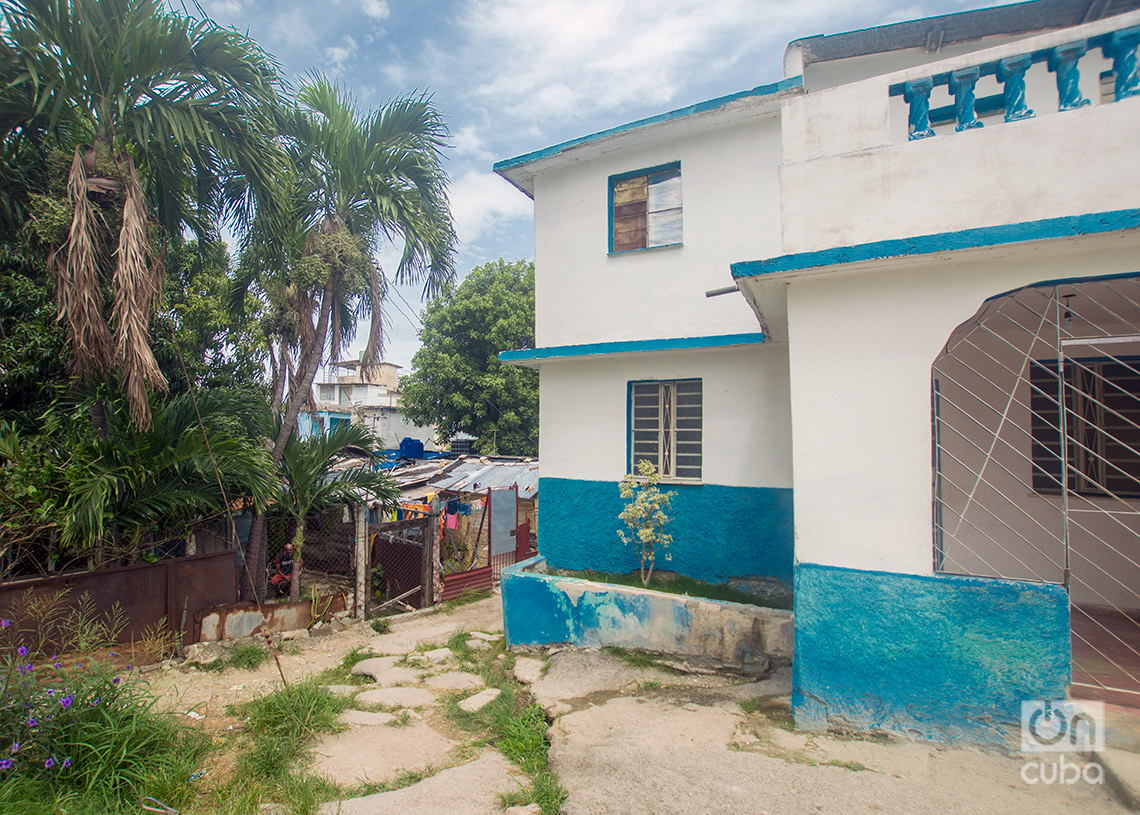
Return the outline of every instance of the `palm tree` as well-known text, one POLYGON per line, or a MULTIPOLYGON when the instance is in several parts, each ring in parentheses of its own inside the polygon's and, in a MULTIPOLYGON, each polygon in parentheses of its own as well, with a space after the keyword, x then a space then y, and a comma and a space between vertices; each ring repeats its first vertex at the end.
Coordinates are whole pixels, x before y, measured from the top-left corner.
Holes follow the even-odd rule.
MULTIPOLYGON (((141 433, 132 427, 126 410, 115 410, 122 401, 111 401, 108 413, 108 439, 92 438, 70 450, 64 468, 67 475, 67 495, 61 510, 61 544, 70 551, 91 553, 95 558, 136 556, 153 530, 169 530, 201 516, 223 517, 239 499, 251 499, 256 506, 263 508, 274 493, 276 480, 261 441, 265 407, 222 389, 207 389, 197 396, 185 393, 154 405, 150 430, 141 433)), ((8 459, 19 456, 20 445, 9 440, 2 449, 8 459)))
POLYGON ((266 111, 275 108, 276 65, 249 38, 206 21, 197 21, 169 12, 161 0, 0 0, 4 60, 0 63, 7 88, 27 99, 33 116, 22 118, 0 105, 0 135, 8 145, 20 131, 43 131, 69 156, 64 195, 70 215, 56 245, 50 247, 50 266, 56 277, 59 315, 67 327, 77 373, 93 379, 118 373, 136 428, 150 425, 148 387, 163 390, 167 386, 148 343, 150 316, 160 291, 164 243, 188 228, 204 239, 215 237, 218 221, 238 226, 252 218, 256 203, 274 201, 285 164, 282 152, 276 147, 266 111), (110 320, 104 316, 105 288, 110 290, 110 320))
MULTIPOLYGON (((425 94, 399 98, 374 111, 358 112, 354 101, 329 80, 316 75, 298 91, 297 102, 284 119, 285 146, 294 169, 291 187, 292 226, 283 233, 278 222, 259 222, 252 232, 242 264, 247 283, 259 282, 271 305, 278 332, 277 352, 270 357, 274 368, 274 403, 281 411, 281 423, 270 453, 275 464, 280 464, 321 363, 338 358, 341 350, 355 335, 358 319, 369 319, 368 340, 362 361, 366 366, 380 360, 383 338, 382 305, 387 279, 373 258, 381 243, 403 241, 403 253, 393 281, 423 283, 425 295, 433 295, 454 278, 453 253, 456 240, 448 202, 441 154, 448 134, 442 118, 425 94)), ((265 559, 265 518, 257 515, 251 529, 251 561, 257 575, 263 574, 265 559)), ((261 598, 265 586, 249 587, 261 598)))
POLYGON ((399 489, 386 473, 358 468, 336 471, 332 469, 337 459, 349 446, 369 451, 376 441, 363 427, 344 423, 324 434, 301 440, 294 435, 289 437, 280 466, 283 485, 277 504, 294 520, 296 527, 292 542, 294 561, 290 591, 290 601, 298 602, 306 517, 310 512, 351 504, 379 502, 385 509, 394 509, 400 495, 399 489))

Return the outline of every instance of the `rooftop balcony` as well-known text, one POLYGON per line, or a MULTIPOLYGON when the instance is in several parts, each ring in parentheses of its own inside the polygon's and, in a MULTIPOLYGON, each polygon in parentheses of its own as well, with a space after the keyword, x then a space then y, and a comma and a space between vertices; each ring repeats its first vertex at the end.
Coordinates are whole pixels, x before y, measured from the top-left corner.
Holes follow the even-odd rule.
POLYGON ((780 171, 783 252, 797 253, 907 237, 1097 213, 1140 208, 1140 78, 1136 61, 1140 36, 1140 12, 1135 12, 789 99, 783 102, 783 161, 780 171))

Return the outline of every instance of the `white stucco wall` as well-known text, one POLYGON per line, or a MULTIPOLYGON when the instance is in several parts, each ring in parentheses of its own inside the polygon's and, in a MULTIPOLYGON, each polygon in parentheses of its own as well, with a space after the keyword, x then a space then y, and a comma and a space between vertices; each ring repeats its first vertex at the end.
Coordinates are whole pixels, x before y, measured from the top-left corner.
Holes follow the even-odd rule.
MULTIPOLYGON (((1001 116, 986 118, 984 128, 956 134, 952 124, 938 128, 936 137, 910 142, 906 138, 907 106, 900 97, 889 97, 889 85, 1102 33, 1140 22, 1140 14, 1134 13, 1104 21, 785 100, 783 104, 783 165, 780 171, 783 254, 903 237, 1128 208, 1140 207, 1140 163, 1134 160, 1134 134, 1140 131, 1140 100, 1100 103, 1099 74, 1111 66, 1096 49, 1080 60, 1081 90, 1091 106, 1058 113, 1056 81, 1043 62, 1034 65, 1027 76, 1027 101, 1038 117, 1006 124, 1001 116)), ((950 104, 953 98, 943 85, 931 95, 932 108, 950 104)), ((978 83, 979 98, 999 91, 997 80, 987 76, 978 83)))
POLYGON ((780 159, 780 128, 775 115, 709 131, 659 140, 650 146, 610 153, 596 160, 541 174, 535 178, 536 332, 538 347, 611 341, 718 335, 758 331, 755 316, 739 297, 705 298, 704 291, 729 284, 729 263, 740 259, 776 254, 779 248, 779 217, 777 169, 780 159), (681 162, 684 245, 608 256, 609 226, 608 196, 609 176, 674 162, 681 162))
POLYGON ((702 352, 628 354, 605 358, 547 364, 542 367, 540 385, 540 457, 543 477, 619 481, 626 471, 627 439, 627 386, 629 381, 701 378, 703 394, 703 482, 728 486, 791 487, 791 439, 788 394, 787 345, 772 344, 702 352))
POLYGON ((931 366, 954 329, 972 316, 986 298, 1034 282, 1084 275, 1127 273, 1140 270, 1140 236, 1128 233, 1108 237, 1055 241, 1033 247, 1011 247, 894 265, 894 269, 792 279, 788 288, 789 354, 795 459, 794 490, 797 558, 802 561, 855 568, 922 574, 932 573, 932 493, 931 366))

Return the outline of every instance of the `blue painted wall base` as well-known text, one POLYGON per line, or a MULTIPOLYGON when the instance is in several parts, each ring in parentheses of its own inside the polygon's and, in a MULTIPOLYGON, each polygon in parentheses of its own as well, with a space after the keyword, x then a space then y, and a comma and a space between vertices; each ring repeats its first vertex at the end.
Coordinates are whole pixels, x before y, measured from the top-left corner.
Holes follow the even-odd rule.
MULTIPOLYGON (((661 489, 676 491, 671 512, 673 520, 666 529, 674 538, 667 551, 671 559, 657 558, 656 567, 717 585, 736 577, 763 577, 775 579, 790 589, 794 577, 792 489, 735 487, 707 484, 700 485, 664 484, 661 489)), ((617 482, 595 481, 542 477, 539 484, 538 537, 540 551, 552 569, 594 570, 629 574, 640 566, 632 546, 623 545, 616 531, 624 528, 619 516, 624 507, 617 482)))
POLYGON ((795 647, 792 703, 797 727, 821 732, 830 725, 897 730, 928 739, 1007 744, 1010 726, 1019 722, 1021 700, 1065 698, 1070 675, 1069 605, 1066 591, 1055 585, 945 575, 919 576, 855 570, 805 563, 797 564, 795 587, 795 647))

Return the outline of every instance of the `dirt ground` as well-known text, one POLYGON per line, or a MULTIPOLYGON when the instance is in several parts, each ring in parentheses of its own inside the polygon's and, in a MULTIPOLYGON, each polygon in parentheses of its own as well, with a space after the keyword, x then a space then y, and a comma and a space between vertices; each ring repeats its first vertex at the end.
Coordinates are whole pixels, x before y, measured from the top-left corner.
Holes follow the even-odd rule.
MULTIPOLYGON (((794 731, 788 705, 791 673, 786 668, 758 683, 723 675, 686 675, 621 654, 575 649, 530 649, 515 670, 550 716, 550 762, 568 793, 563 810, 568 815, 700 815, 706 813, 776 813, 792 815, 935 812, 940 813, 1127 813, 1105 784, 1027 784, 1021 773, 1028 757, 969 748, 944 747, 892 737, 817 736, 794 731)), ((502 631, 500 604, 496 597, 452 611, 395 622, 389 634, 377 635, 366 624, 331 635, 299 640, 280 657, 285 675, 292 680, 336 666, 354 647, 366 648, 379 654, 404 655, 422 643, 445 643, 454 631, 502 631)), ((193 719, 209 732, 241 725, 225 714, 225 707, 280 686, 276 665, 271 661, 252 672, 228 668, 218 674, 172 667, 152 673, 152 686, 168 707, 193 719)), ((458 798, 444 792, 450 777, 477 788, 482 777, 491 791, 506 772, 495 753, 475 751, 468 764, 438 773, 407 789, 328 805, 324 813, 482 813, 499 811, 493 797, 458 798)), ((1066 761, 1084 763, 1084 759, 1066 755, 1066 761)))

